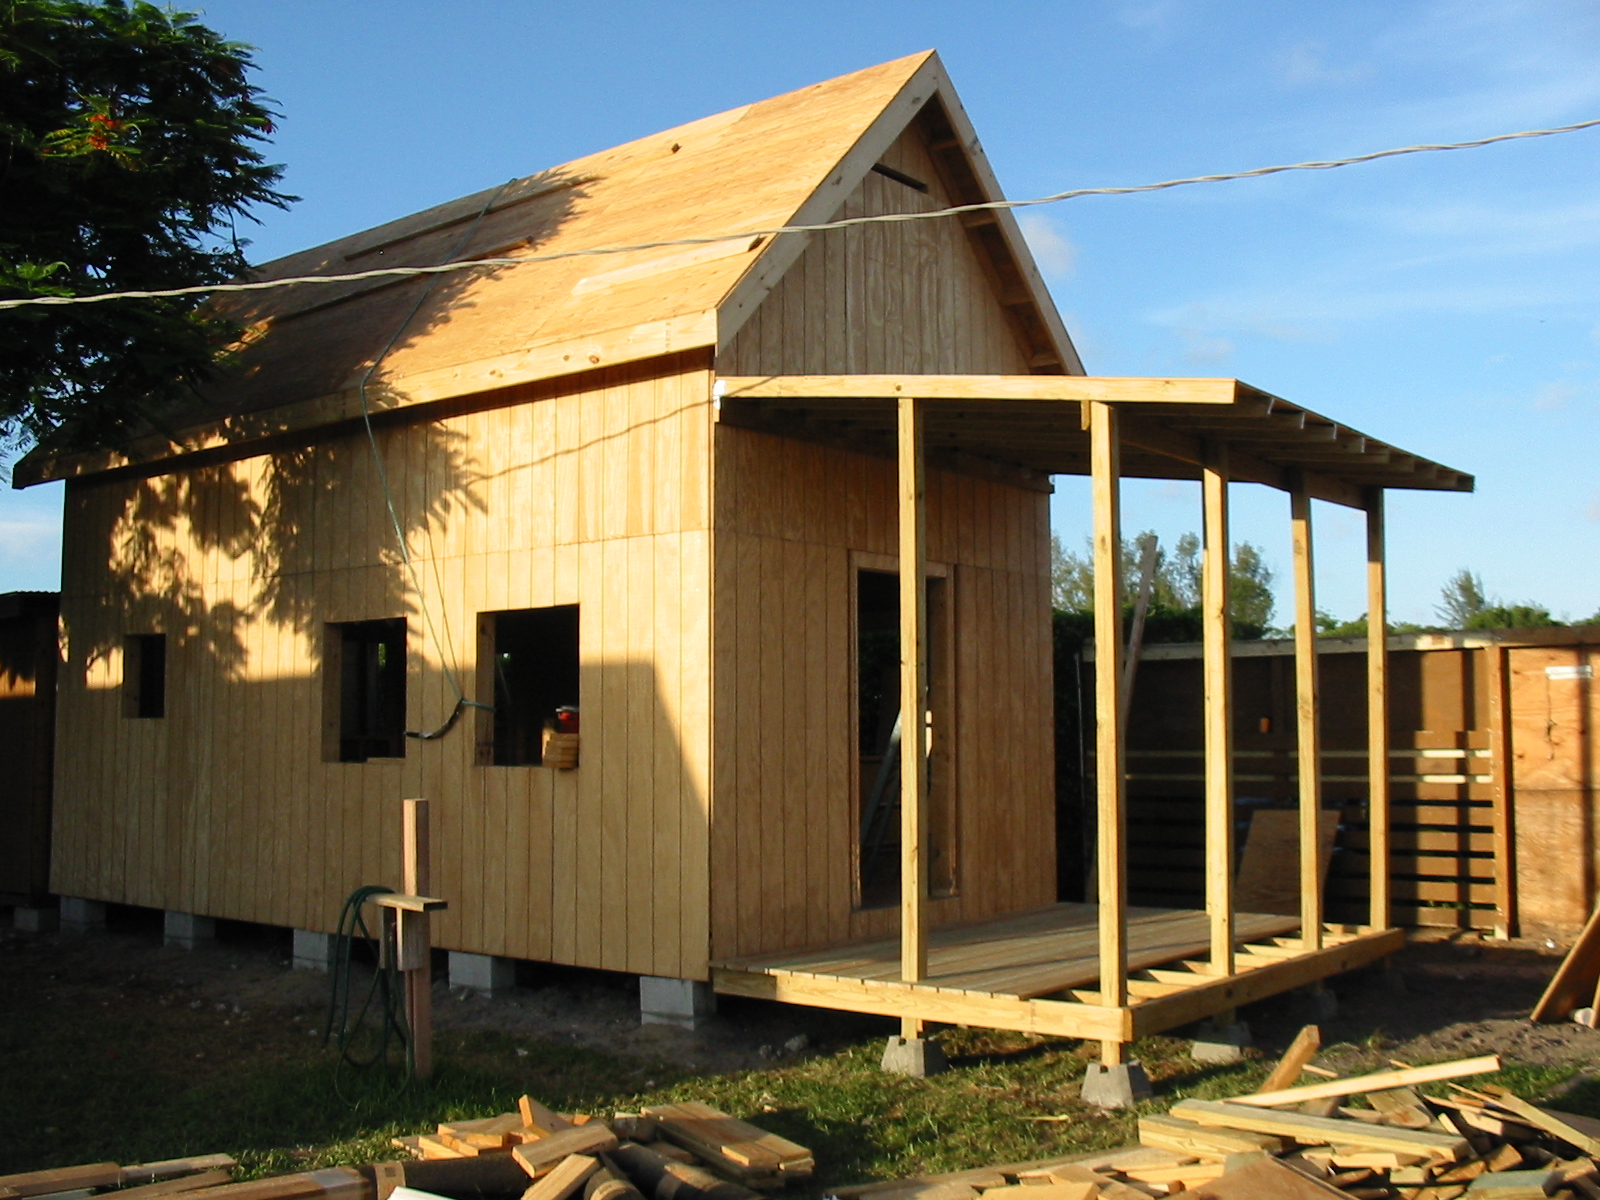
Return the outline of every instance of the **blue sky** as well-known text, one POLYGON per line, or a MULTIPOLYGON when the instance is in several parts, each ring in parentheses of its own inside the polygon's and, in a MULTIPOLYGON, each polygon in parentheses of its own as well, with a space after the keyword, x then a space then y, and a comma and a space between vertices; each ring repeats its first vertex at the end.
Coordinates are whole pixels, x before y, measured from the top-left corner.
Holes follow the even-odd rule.
MULTIPOLYGON (((269 258, 663 128, 930 46, 940 50, 1009 196, 1136 183, 1600 118, 1600 11, 1589 0, 1224 3, 1208 0, 1085 0, 1079 3, 588 3, 218 0, 203 9, 212 27, 258 47, 259 80, 285 114, 275 152, 300 203, 255 230, 254 256, 269 258)), ((1475 496, 1390 493, 1393 616, 1429 620, 1442 582, 1462 565, 1481 572, 1491 593, 1582 618, 1599 610, 1600 435, 1600 130, 1531 142, 1134 197, 1082 199, 1031 213, 1026 227, 1089 371, 1100 374, 1235 376, 1479 477, 1475 496)), ((58 577, 59 489, 0 493, 0 590, 55 587, 58 577)), ((1318 505, 1318 583, 1322 607, 1347 617, 1364 609, 1358 515, 1318 505)), ((1199 523, 1196 485, 1129 483, 1128 530, 1153 527, 1169 542, 1199 523)), ((1235 487, 1236 536, 1257 542, 1287 581, 1287 501, 1279 493, 1235 487)), ((1079 480, 1060 479, 1053 513, 1069 543, 1087 532, 1087 494, 1079 480)))

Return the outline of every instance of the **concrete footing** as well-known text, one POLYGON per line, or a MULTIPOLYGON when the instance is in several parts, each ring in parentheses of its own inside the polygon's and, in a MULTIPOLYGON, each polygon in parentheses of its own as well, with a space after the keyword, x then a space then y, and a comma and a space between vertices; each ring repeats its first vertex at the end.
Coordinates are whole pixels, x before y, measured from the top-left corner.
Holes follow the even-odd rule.
POLYGON ((292 968, 318 971, 326 973, 330 971, 337 942, 335 935, 307 930, 293 929, 292 968))
POLYGON ((59 926, 59 913, 56 908, 17 906, 13 914, 13 924, 16 931, 31 933, 46 933, 55 932, 59 926))
POLYGON ((1211 1064, 1230 1064, 1243 1060, 1243 1049, 1252 1044, 1250 1029, 1247 1023, 1240 1021, 1219 1025, 1208 1021, 1201 1024, 1196 1031, 1190 1054, 1197 1062, 1211 1064))
POLYGON ((192 950, 215 939, 215 922, 213 918, 183 912, 167 911, 164 915, 164 946, 192 950))
POLYGON ((881 1069, 888 1073, 920 1078, 936 1075, 948 1069, 948 1063, 941 1046, 936 1039, 923 1037, 906 1039, 900 1036, 892 1036, 887 1039, 881 1062, 881 1069))
POLYGON ((455 951, 449 951, 448 982, 451 988, 464 987, 485 996, 492 996, 510 991, 515 985, 515 959, 455 951))
POLYGON ((64 932, 86 933, 105 929, 106 923, 106 906, 104 902, 75 897, 64 897, 60 899, 59 918, 60 927, 64 932))
POLYGON ((668 1024, 692 1030, 701 1026, 716 1010, 716 997, 709 983, 683 979, 641 975, 640 980, 640 1002, 641 1024, 668 1024))
POLYGON ((1081 1091, 1081 1098, 1084 1103, 1107 1109, 1125 1108, 1150 1097, 1152 1093, 1148 1078, 1139 1062, 1130 1062, 1111 1067, 1096 1063, 1089 1064, 1081 1091))

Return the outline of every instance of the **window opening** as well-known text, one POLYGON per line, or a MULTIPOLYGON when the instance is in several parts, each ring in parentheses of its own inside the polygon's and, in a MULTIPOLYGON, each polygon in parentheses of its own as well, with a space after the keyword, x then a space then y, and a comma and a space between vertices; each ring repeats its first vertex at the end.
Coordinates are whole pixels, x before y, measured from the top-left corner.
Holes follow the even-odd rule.
POLYGON ((567 733, 575 728, 579 696, 579 606, 565 605, 480 615, 479 696, 493 694, 493 712, 479 713, 478 762, 484 766, 543 765, 543 738, 546 728, 567 733))
POLYGON ((401 618, 330 625, 330 645, 336 670, 337 692, 328 699, 337 704, 337 753, 327 756, 342 762, 362 762, 375 758, 403 758, 405 753, 406 670, 406 622, 401 618))
POLYGON ((125 639, 123 691, 124 715, 129 718, 142 719, 164 718, 165 713, 166 671, 166 635, 162 634, 131 635, 125 639))
MULTIPOLYGON (((900 717, 899 575, 865 568, 857 572, 857 690, 859 776, 857 890, 860 908, 875 908, 897 904, 900 890, 900 760, 903 732, 900 717)), ((955 891, 955 834, 952 758, 953 744, 947 646, 950 631, 946 579, 935 576, 927 578, 928 636, 928 694, 931 741, 928 760, 928 810, 929 883, 932 896, 949 895, 955 891)))

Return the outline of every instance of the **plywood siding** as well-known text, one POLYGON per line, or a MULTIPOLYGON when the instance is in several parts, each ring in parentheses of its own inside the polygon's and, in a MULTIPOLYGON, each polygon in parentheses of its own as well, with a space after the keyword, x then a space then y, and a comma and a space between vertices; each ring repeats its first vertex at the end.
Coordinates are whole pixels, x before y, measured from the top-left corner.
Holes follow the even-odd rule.
POLYGON ((377 431, 379 465, 361 431, 306 448, 149 479, 106 479, 69 488, 62 604, 68 655, 61 692, 52 890, 70 895, 320 930, 332 929, 343 897, 361 883, 399 884, 399 799, 423 795, 434 801, 434 887, 452 906, 435 924, 437 943, 455 949, 663 975, 705 976, 710 732, 708 377, 703 360, 669 359, 647 367, 598 372, 563 391, 506 393, 495 407, 377 431), (478 613, 578 603, 583 759, 577 771, 474 765, 475 713, 435 741, 409 741, 403 761, 323 762, 322 649, 325 623, 405 616, 408 627, 407 728, 434 731, 452 714, 459 689, 473 697, 478 613), (124 636, 154 631, 169 635, 167 717, 127 720, 119 704, 124 636), (385 495, 388 487, 413 563, 401 563, 385 495))
MULTIPOLYGON (((983 266, 961 225, 954 218, 929 221, 853 227, 817 236, 718 357, 719 373, 730 375, 915 372, 1027 374, 1030 370, 983 266)), ((901 136, 880 162, 930 186, 927 195, 884 175, 871 171, 832 219, 943 208, 953 204, 923 143, 921 130, 913 124, 901 136)))
POLYGON ((1524 932, 1570 935, 1580 929, 1596 903, 1600 877, 1600 809, 1595 792, 1600 775, 1600 696, 1593 675, 1600 664, 1600 651, 1591 646, 1512 647, 1508 652, 1511 722, 1510 730, 1519 911, 1524 932))

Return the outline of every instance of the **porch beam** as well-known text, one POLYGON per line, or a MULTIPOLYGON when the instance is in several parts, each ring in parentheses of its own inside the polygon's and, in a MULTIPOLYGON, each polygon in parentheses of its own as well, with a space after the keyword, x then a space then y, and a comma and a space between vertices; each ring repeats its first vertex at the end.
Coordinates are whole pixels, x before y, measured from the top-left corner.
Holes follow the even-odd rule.
POLYGON ((719 399, 897 399, 911 395, 928 400, 1002 400, 1233 405, 1243 391, 1259 394, 1232 378, 1181 378, 1103 377, 1072 375, 792 375, 720 377, 717 382, 719 399))
MULTIPOLYGON (((1119 693, 1123 670, 1121 619, 1120 453, 1117 409, 1110 404, 1096 401, 1089 403, 1093 521, 1096 744, 1098 923, 1099 984, 1102 1005, 1121 1008, 1127 1001, 1125 795, 1125 746, 1119 718, 1119 693)), ((1102 1040, 1102 1056, 1107 1066, 1121 1062, 1122 1046, 1118 1041, 1102 1040)))
POLYGON ((1205 854, 1206 904, 1210 927, 1210 966, 1213 974, 1225 976, 1234 974, 1234 905, 1232 892, 1234 847, 1231 657, 1231 618, 1229 598, 1229 556, 1228 451, 1226 445, 1209 445, 1202 484, 1203 508, 1202 610, 1204 669, 1205 854))
POLYGON ((1295 602, 1294 644, 1296 669, 1299 823, 1302 947, 1311 952, 1322 948, 1322 888, 1318 835, 1321 790, 1318 670, 1316 644, 1313 549, 1310 494, 1297 479, 1290 492, 1295 602))
POLYGON ((1366 513, 1367 577, 1368 588, 1367 695, 1368 738, 1369 924, 1378 930, 1389 927, 1391 916, 1390 853, 1391 795, 1390 770, 1390 741, 1388 723, 1388 666, 1386 596, 1386 543, 1384 493, 1380 487, 1368 490, 1366 513))
MULTIPOLYGON (((926 881, 927 723, 926 502, 924 452, 923 409, 920 399, 901 396, 897 405, 901 683, 901 980, 910 984, 926 978, 928 956, 925 920, 926 881)), ((903 1037, 920 1036, 920 1021, 903 1013, 903 1037)))

